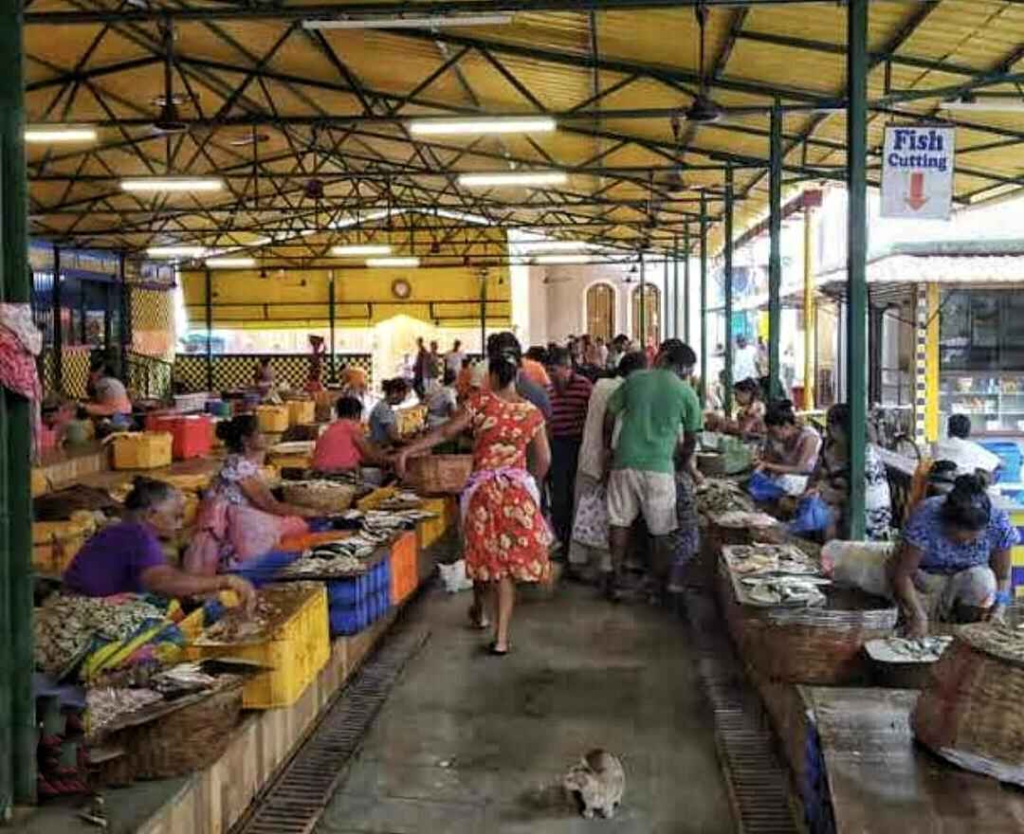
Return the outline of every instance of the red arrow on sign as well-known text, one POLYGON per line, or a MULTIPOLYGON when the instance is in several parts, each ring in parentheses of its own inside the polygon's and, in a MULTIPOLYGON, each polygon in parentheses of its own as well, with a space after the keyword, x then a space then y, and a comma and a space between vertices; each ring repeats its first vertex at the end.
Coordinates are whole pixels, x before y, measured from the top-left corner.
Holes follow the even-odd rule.
POLYGON ((918 211, 927 203, 929 198, 924 195, 924 172, 915 172, 911 174, 910 187, 910 193, 905 202, 915 211, 918 211))

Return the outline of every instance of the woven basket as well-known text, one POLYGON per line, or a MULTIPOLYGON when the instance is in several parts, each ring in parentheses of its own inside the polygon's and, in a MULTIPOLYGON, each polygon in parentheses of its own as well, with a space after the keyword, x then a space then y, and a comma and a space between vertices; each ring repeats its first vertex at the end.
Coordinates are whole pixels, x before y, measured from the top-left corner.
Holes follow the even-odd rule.
POLYGON ((314 486, 308 482, 286 483, 283 487, 283 497, 286 502, 295 505, 329 513, 343 512, 351 507, 358 490, 352 485, 344 483, 324 482, 320 481, 314 486))
POLYGON ((242 707, 242 681, 190 703, 177 710, 140 725, 113 732, 104 738, 104 745, 126 750, 126 754, 105 764, 98 773, 98 783, 104 785, 127 785, 138 779, 163 779, 181 776, 209 767, 222 756, 232 737, 231 731, 238 722, 242 707))
POLYGON ((845 685, 865 682, 868 677, 867 659, 861 649, 868 640, 892 636, 898 615, 896 607, 883 600, 852 590, 829 588, 823 589, 829 601, 825 608, 756 608, 741 605, 737 600, 731 577, 723 561, 720 566, 718 586, 729 629, 745 661, 759 673, 772 681, 812 685, 845 685))
POLYGON ((424 455, 409 459, 405 482, 419 494, 426 495, 458 494, 464 489, 472 472, 473 464, 472 455, 424 455))
POLYGON ((937 663, 911 714, 911 726, 917 739, 939 755, 962 767, 1020 785, 1024 785, 1024 719, 1020 710, 1024 701, 1024 666, 982 650, 971 643, 972 631, 980 626, 970 626, 961 630, 937 663))

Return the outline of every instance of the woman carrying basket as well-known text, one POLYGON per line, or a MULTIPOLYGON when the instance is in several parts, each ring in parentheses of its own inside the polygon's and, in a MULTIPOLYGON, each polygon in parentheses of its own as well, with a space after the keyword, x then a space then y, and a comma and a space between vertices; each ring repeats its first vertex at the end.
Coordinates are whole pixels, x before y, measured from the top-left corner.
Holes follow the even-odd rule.
MULTIPOLYGON (((494 638, 489 650, 494 655, 506 655, 509 649, 508 632, 515 599, 515 582, 539 582, 548 579, 550 532, 540 508, 538 483, 542 483, 550 465, 550 451, 541 411, 516 393, 516 380, 521 362, 521 348, 513 333, 494 334, 487 343, 490 388, 474 393, 448 422, 398 452, 395 463, 398 474, 403 477, 409 457, 454 439, 467 430, 474 438, 474 469, 460 502, 467 568, 478 589, 486 588, 486 602, 494 615, 494 638)), ((487 627, 479 597, 472 613, 476 625, 487 627)))

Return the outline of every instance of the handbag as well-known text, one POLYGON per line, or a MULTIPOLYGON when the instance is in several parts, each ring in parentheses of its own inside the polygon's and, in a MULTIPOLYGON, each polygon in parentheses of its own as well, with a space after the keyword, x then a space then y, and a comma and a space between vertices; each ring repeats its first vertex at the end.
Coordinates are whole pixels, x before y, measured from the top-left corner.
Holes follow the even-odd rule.
POLYGON ((582 545, 597 549, 609 550, 609 520, 605 487, 600 483, 580 494, 573 526, 572 539, 582 545))

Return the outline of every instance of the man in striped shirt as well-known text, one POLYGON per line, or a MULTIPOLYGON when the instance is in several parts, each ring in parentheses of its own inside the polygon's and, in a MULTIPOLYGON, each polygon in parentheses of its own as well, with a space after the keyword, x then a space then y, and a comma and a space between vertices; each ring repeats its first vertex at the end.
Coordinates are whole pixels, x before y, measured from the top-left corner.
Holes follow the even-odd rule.
POLYGON ((551 512, 555 535, 567 554, 571 537, 573 518, 576 471, 592 388, 592 382, 574 371, 570 350, 556 346, 550 353, 552 384, 549 390, 551 417, 548 426, 552 456, 549 480, 551 495, 551 512))

